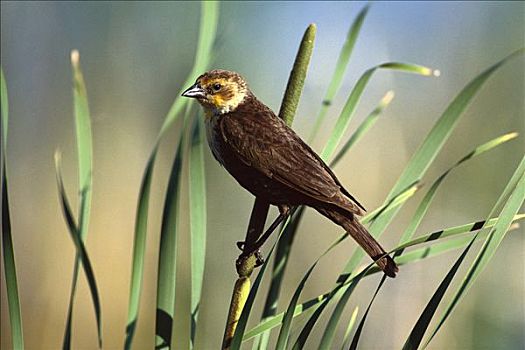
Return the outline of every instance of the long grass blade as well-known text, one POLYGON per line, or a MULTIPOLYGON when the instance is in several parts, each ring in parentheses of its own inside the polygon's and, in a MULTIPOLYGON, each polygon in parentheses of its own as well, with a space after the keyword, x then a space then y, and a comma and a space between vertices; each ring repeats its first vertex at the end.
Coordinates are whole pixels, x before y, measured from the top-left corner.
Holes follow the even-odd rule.
MULTIPOLYGON (((489 220, 484 220, 440 230, 421 236, 403 244, 390 251, 389 253, 403 252, 407 248, 428 242, 439 241, 429 247, 425 247, 396 257, 396 263, 405 264, 422 260, 463 246, 469 242, 464 240, 464 237, 440 243, 442 239, 480 230, 482 228, 492 228, 499 218, 493 218, 489 220)), ((332 290, 317 297, 297 305, 294 311, 294 317, 297 317, 313 307, 317 307, 326 301, 333 293, 337 289, 342 285, 347 285, 355 279, 355 275, 343 278, 339 277, 342 282, 336 284, 332 290)), ((243 341, 246 341, 281 324, 283 318, 284 312, 268 318, 246 332, 243 341)), ((516 222, 525 219, 525 214, 516 214, 511 221, 516 222)), ((368 275, 382 271, 373 266, 369 270, 368 275)), ((360 272, 365 269, 359 269, 360 272)))
MULTIPOLYGON (((497 221, 489 233, 480 251, 473 262, 460 286, 454 294, 452 300, 439 320, 437 325, 425 343, 425 348, 436 334, 455 308, 463 296, 474 283, 477 278, 487 265, 490 260, 493 256, 508 231, 513 219, 525 200, 525 156, 511 179, 506 189, 500 198, 505 198, 507 190, 513 183, 516 177, 520 178, 503 208, 497 221)), ((498 207, 500 199, 494 209, 498 207)))
MULTIPOLYGON (((332 299, 338 298, 338 294, 342 293, 342 294, 325 328, 320 341, 319 349, 326 350, 333 348, 332 344, 334 338, 338 323, 342 315, 344 309, 350 297, 361 278, 366 276, 368 270, 372 267, 370 266, 361 272, 351 283, 346 286, 341 285, 330 292, 326 302, 327 305, 331 298, 332 299)), ((304 334, 302 342, 305 342, 309 335, 309 333, 322 313, 320 313, 309 320, 308 333, 304 334)))
POLYGON ((363 121, 358 127, 348 140, 341 148, 332 161, 330 165, 334 166, 341 160, 351 147, 355 145, 377 121, 379 117, 382 113, 392 101, 394 97, 394 91, 388 91, 381 100, 377 106, 363 121))
MULTIPOLYGON (((171 127, 183 110, 184 106, 188 103, 188 99, 183 99, 178 94, 165 118, 154 147, 148 159, 142 180, 139 194, 138 201, 134 234, 134 242, 132 266, 132 271, 126 331, 126 338, 124 348, 127 350, 131 348, 132 343, 137 321, 142 282, 148 215, 150 190, 155 161, 160 142, 167 130, 171 127)), ((208 2, 202 2, 202 8, 198 43, 194 65, 186 81, 183 86, 183 88, 190 84, 196 78, 197 74, 205 70, 212 55, 211 51, 216 33, 219 12, 218 3, 210 1, 208 2)))
POLYGON ((61 205, 66 222, 68 227, 68 231, 73 241, 80 261, 85 273, 93 303, 97 326, 98 335, 98 347, 102 349, 102 334, 101 313, 100 300, 94 272, 86 249, 83 241, 80 235, 79 227, 75 221, 63 183, 61 169, 61 162, 59 153, 55 153, 55 170, 61 205))
POLYGON ((146 237, 148 215, 149 199, 151 188, 151 181, 153 173, 154 164, 158 147, 158 144, 154 149, 148 161, 142 181, 139 194, 139 199, 136 214, 134 242, 132 264, 132 273, 130 287, 130 293, 128 307, 128 316, 126 330, 126 336, 124 348, 127 350, 131 348, 134 334, 136 328, 139 308, 139 303, 142 286, 142 282, 146 237))
POLYGON ((190 188, 189 192, 190 210, 191 260, 191 341, 190 348, 195 344, 198 317, 204 272, 205 262, 207 222, 206 201, 206 190, 204 162, 204 149, 205 145, 203 128, 199 119, 195 121, 191 143, 189 163, 189 184, 190 188))
POLYGON ((420 203, 406 230, 401 237, 400 242, 401 243, 408 241, 412 237, 428 210, 437 190, 443 181, 448 175, 453 170, 465 162, 498 146, 517 137, 517 133, 513 132, 501 136, 479 146, 462 158, 451 167, 444 172, 431 186, 420 203))
POLYGON ((1 154, 2 158, 2 183, 1 187, 2 197, 2 252, 4 263, 4 271, 6 283, 7 301, 9 312, 9 320, 11 329, 12 345, 14 349, 24 349, 24 344, 21 312, 16 269, 14 248, 12 237, 8 190, 7 169, 7 152, 8 120, 8 97, 7 86, 3 70, 4 69, 0 69, 1 79, 1 84, 0 88, 1 92, 2 146, 2 150, 1 154))
POLYGON ((176 273, 177 251, 178 225, 180 217, 180 195, 181 175, 183 152, 183 139, 182 134, 172 166, 169 178, 164 204, 162 219, 159 253, 157 287, 156 328, 156 335, 155 348, 171 348, 172 340, 172 328, 174 315, 175 301, 176 273))
MULTIPOLYGON (((92 186, 92 136, 90 115, 86 88, 83 75, 80 66, 80 56, 77 50, 71 51, 71 61, 73 77, 73 98, 76 133, 78 165, 78 177, 80 193, 79 224, 79 235, 84 242, 87 236, 91 206, 92 186)), ((72 327, 74 303, 78 278, 78 273, 80 261, 80 257, 76 253, 73 271, 73 275, 69 301, 68 310, 62 348, 66 350, 71 348, 72 327)))
POLYGON ((354 325, 358 315, 359 307, 356 306, 353 313, 352 314, 346 330, 344 336, 342 346, 341 345, 341 350, 345 350, 350 339, 349 338, 354 325))
POLYGON ((315 120, 315 123, 308 141, 313 140, 317 134, 326 116, 328 110, 332 103, 332 101, 340 87, 353 50, 363 23, 369 9, 367 4, 359 13, 353 22, 349 30, 344 44, 339 55, 338 59, 327 90, 320 110, 315 120))
MULTIPOLYGON (((479 221, 473 224, 462 225, 433 232, 432 233, 420 236, 400 245, 390 252, 396 252, 412 246, 445 238, 479 230, 482 228, 489 228, 494 226, 497 221, 497 217, 492 219, 479 221)), ((525 218, 525 214, 518 214, 513 217, 513 221, 521 220, 525 218)))
POLYGON ((79 52, 75 50, 71 54, 71 61, 73 70, 74 96, 74 112, 76 129, 77 151, 78 155, 79 185, 80 191, 84 205, 80 207, 79 220, 79 232, 84 241, 87 234, 91 204, 92 172, 92 136, 90 114, 86 88, 82 72, 80 66, 80 59, 79 52))
POLYGON ((385 282, 387 278, 387 275, 383 275, 377 288, 368 306, 359 324, 355 334, 350 345, 349 349, 354 350, 356 350, 363 328, 369 312, 373 303, 375 300, 381 288, 385 282))
POLYGON ((7 145, 8 129, 9 121, 9 105, 7 85, 4 73, 2 68, 0 71, 0 94, 1 92, 0 99, 1 107, 2 142, 2 147, 4 151, 3 158, 5 156, 5 152, 7 145))
POLYGON ((321 154, 322 159, 327 160, 331 158, 342 139, 349 125, 361 96, 373 75, 377 70, 384 69, 394 70, 404 72, 413 73, 426 76, 432 75, 434 71, 429 68, 418 65, 394 62, 388 62, 372 67, 363 73, 352 90, 344 106, 329 138, 321 154))

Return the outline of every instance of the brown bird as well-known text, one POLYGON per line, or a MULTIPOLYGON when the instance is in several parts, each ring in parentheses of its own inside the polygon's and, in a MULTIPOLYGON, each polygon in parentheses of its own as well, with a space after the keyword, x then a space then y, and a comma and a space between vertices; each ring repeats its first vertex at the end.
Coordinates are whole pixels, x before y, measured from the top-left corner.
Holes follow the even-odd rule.
POLYGON ((389 277, 395 277, 398 269, 394 261, 356 218, 364 213, 364 208, 342 185, 332 171, 318 155, 281 119, 275 115, 271 109, 257 99, 248 87, 244 79, 237 73, 224 70, 212 70, 198 77, 195 83, 184 92, 182 96, 196 98, 205 111, 205 120, 208 143, 215 158, 243 187, 256 196, 279 208, 280 215, 273 228, 288 215, 291 206, 305 205, 313 208, 346 230, 371 258, 377 260, 377 264, 389 277))

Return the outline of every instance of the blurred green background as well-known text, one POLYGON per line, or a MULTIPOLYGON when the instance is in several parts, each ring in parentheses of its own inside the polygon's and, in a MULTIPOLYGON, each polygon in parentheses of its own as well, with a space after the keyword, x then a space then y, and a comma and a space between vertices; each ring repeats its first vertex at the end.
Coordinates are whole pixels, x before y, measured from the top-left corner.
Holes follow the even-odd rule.
MULTIPOLYGON (((200 5, 196 2, 1 2, 1 60, 8 84, 10 101, 10 132, 8 156, 12 222, 26 345, 28 349, 57 349, 62 343, 75 250, 61 215, 55 183, 52 154, 57 147, 62 150, 66 185, 72 195, 76 189, 76 158, 69 52, 79 48, 92 114, 94 142, 93 207, 87 244, 101 293, 105 349, 123 347, 130 276, 134 217, 141 176, 161 123, 192 64, 197 39, 200 5)), ((355 127, 387 91, 393 89, 397 96, 373 129, 334 170, 342 182, 370 210, 380 205, 410 157, 449 102, 470 79, 494 62, 525 44, 525 2, 379 2, 373 4, 360 35, 342 87, 314 146, 319 152, 354 82, 365 69, 385 61, 406 61, 440 69, 440 78, 430 78, 384 71, 376 73, 356 113, 355 127)), ((309 134, 349 26, 364 3, 324 2, 223 2, 220 7, 219 42, 212 67, 236 70, 245 76, 256 96, 277 111, 301 36, 309 22, 318 24, 317 40, 294 128, 305 137, 309 134)), ((524 152, 525 110, 524 60, 521 56, 500 69, 475 99, 424 180, 426 184, 478 144, 510 131, 519 131, 521 137, 457 169, 442 188, 419 232, 424 233, 485 218, 524 152)), ((524 349, 525 243, 523 227, 510 233, 487 269, 430 346, 434 349, 524 349)), ((234 261, 239 252, 234 242, 243 239, 253 199, 206 153, 209 226, 207 256, 197 347, 214 350, 220 344, 235 274, 234 261)), ((372 309, 360 344, 363 349, 400 348, 419 314, 459 253, 455 252, 401 269, 400 276, 386 285, 372 309)), ((135 349, 151 348, 154 331, 156 273, 161 208, 176 141, 174 129, 161 148, 154 179, 143 293, 135 349)), ((290 261, 281 308, 287 303, 305 270, 336 236, 340 229, 313 211, 308 211, 290 261)), ((81 277, 74 323, 74 349, 96 349, 96 328, 86 282, 81 277)), ((318 266, 302 296, 303 301, 328 290, 355 245, 348 240, 318 266)), ((386 248, 393 248, 415 207, 415 199, 402 212, 381 240, 386 248)), ((178 290, 180 314, 188 314, 188 264, 180 266, 178 290)), ((2 269, 1 348, 10 349, 7 303, 2 269)), ((349 303, 366 307, 374 287, 375 277, 364 282, 349 303)), ((180 249, 180 260, 189 262, 188 249, 180 249)), ((177 326, 186 335, 189 325, 178 319, 177 326)), ((188 238, 182 237, 182 246, 187 248, 188 238)))

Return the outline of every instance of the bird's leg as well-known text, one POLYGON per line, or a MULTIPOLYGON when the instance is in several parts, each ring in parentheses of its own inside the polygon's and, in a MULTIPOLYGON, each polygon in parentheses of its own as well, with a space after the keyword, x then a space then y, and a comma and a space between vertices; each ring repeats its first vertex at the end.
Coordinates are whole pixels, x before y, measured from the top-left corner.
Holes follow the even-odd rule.
POLYGON ((270 226, 264 233, 257 241, 254 246, 255 249, 259 249, 265 242, 275 230, 278 226, 280 224, 286 219, 287 215, 288 214, 280 214, 274 221, 270 226))
MULTIPOLYGON (((287 218, 290 213, 290 209, 287 205, 283 205, 279 207, 280 214, 279 215, 270 226, 251 247, 250 246, 248 251, 243 251, 243 255, 248 256, 253 253, 257 257, 257 262, 256 266, 260 266, 265 262, 259 250, 265 242, 280 224, 287 218)), ((242 250, 245 246, 244 242, 237 242, 237 246, 242 250)))

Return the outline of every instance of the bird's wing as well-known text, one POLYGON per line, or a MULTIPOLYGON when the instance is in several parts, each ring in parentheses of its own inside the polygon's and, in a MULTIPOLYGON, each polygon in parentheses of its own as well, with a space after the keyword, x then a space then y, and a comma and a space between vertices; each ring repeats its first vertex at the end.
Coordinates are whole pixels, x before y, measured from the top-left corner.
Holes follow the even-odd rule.
POLYGON ((323 202, 337 205, 353 213, 361 215, 362 211, 358 206, 341 196, 341 192, 346 195, 348 193, 341 185, 333 173, 314 151, 300 139, 301 138, 269 109, 262 104, 250 112, 245 111, 233 112, 221 117, 220 124, 221 132, 225 142, 230 146, 242 162, 255 168, 267 176, 307 196, 323 202))

